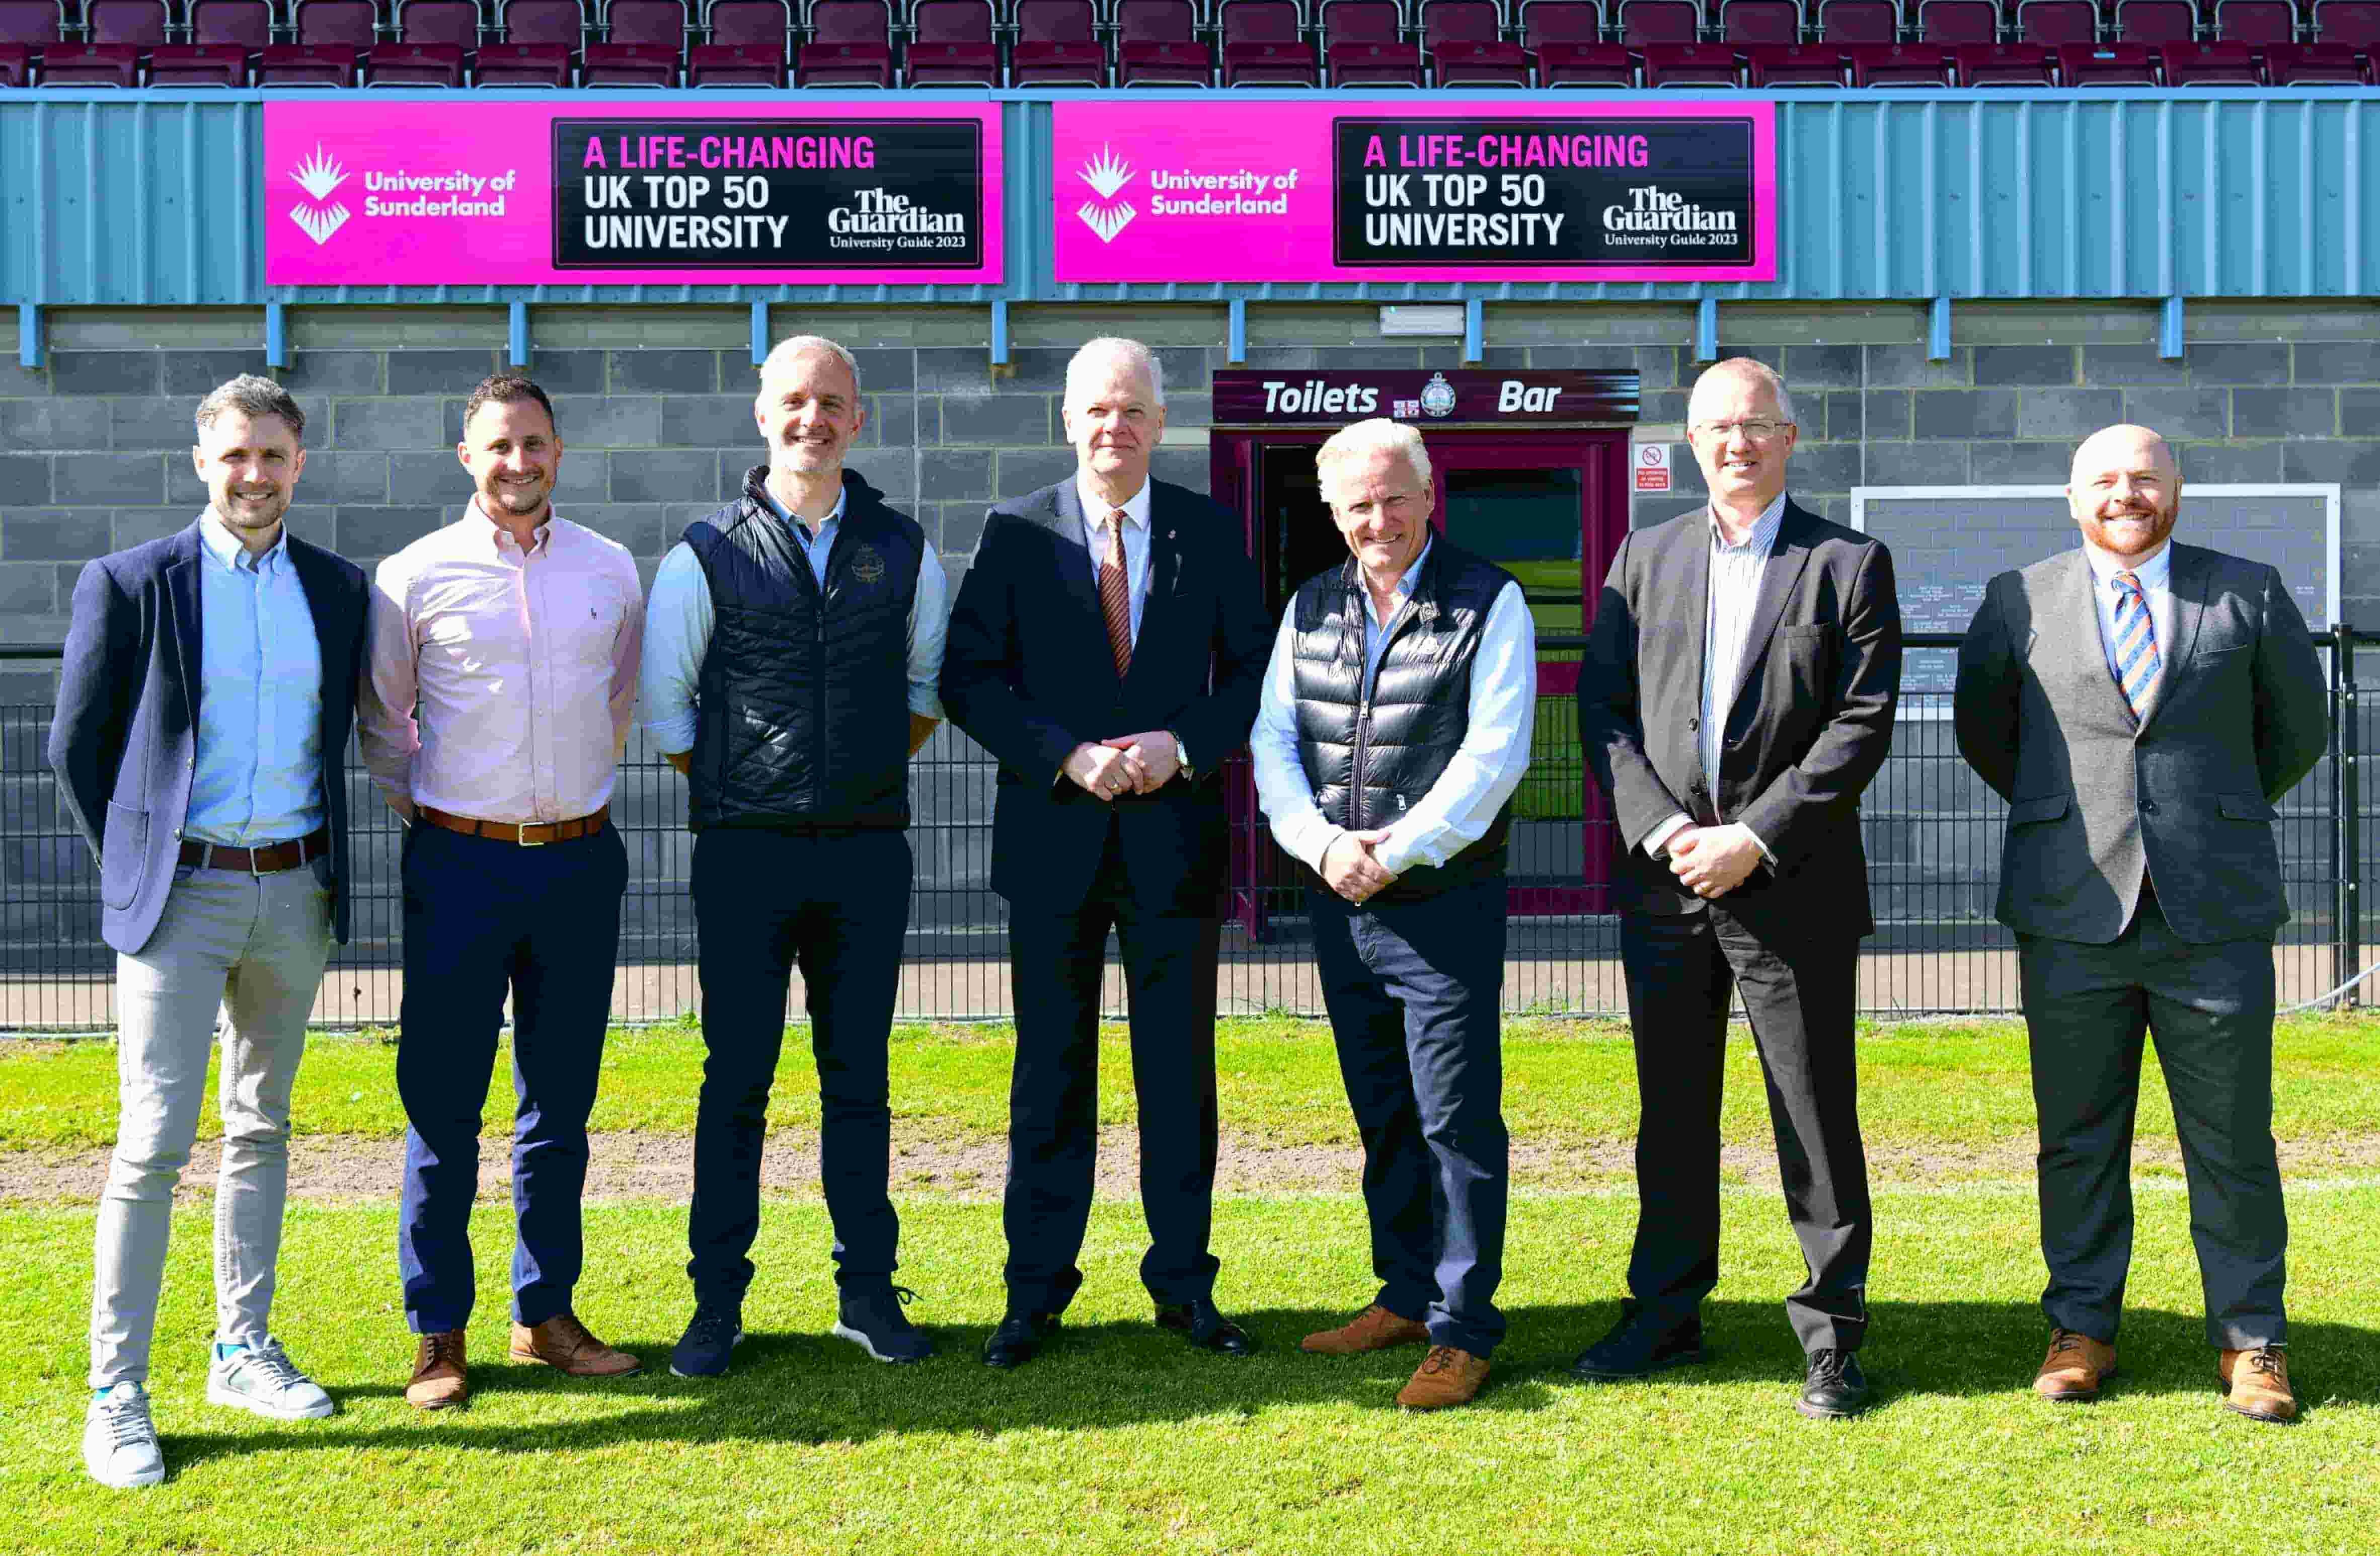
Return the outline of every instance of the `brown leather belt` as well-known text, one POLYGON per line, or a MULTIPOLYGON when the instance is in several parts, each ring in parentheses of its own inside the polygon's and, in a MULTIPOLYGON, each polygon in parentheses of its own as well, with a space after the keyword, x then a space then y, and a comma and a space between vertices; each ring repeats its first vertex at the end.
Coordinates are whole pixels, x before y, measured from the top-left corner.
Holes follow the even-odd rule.
POLYGON ((291 870, 329 853, 327 826, 304 837, 249 849, 184 840, 178 855, 180 865, 260 875, 291 870))
POLYGON ((601 833, 608 819, 608 804, 587 816, 551 823, 513 823, 481 821, 448 813, 425 806, 416 805, 416 817, 447 831, 528 846, 575 840, 601 833))

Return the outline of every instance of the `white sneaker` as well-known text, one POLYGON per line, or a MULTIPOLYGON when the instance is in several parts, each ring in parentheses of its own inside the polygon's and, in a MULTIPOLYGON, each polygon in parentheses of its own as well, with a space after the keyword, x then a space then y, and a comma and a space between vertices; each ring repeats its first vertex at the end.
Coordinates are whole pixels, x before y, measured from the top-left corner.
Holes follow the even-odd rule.
POLYGON ((322 1418, 333 1415, 335 1407, 330 1396, 292 1363, 279 1343, 268 1336, 257 1344, 240 1349, 226 1357, 218 1357, 211 1343, 207 1397, 210 1403, 241 1408, 270 1418, 287 1420, 322 1418))
POLYGON ((145 1391, 140 1383, 125 1380, 114 1385, 106 1393, 93 1396, 88 1404, 82 1448, 87 1471, 99 1483, 116 1489, 157 1485, 165 1477, 161 1447, 145 1391))

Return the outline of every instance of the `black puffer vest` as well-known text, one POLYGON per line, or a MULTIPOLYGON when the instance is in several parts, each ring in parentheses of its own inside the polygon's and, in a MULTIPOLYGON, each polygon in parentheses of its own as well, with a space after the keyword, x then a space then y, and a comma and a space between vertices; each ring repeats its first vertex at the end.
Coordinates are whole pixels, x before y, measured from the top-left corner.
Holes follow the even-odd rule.
POLYGON ((880 493, 852 472, 844 471, 844 504, 821 589, 796 541, 761 496, 765 467, 747 472, 744 497, 688 527, 683 537, 705 569, 715 621, 698 684, 698 723, 690 772, 689 827, 903 829, 908 825, 907 632, 924 541, 917 524, 885 505, 880 493))
MULTIPOLYGON (((1318 807, 1330 821, 1354 831, 1390 827, 1429 791, 1453 757, 1467 731, 1471 674, 1487 619, 1499 592, 1513 578, 1495 565, 1438 539, 1431 543, 1414 592, 1386 630, 1391 635, 1369 703, 1364 699, 1366 595, 1354 560, 1307 580, 1296 592, 1293 651, 1295 710, 1303 766, 1318 807)), ((1482 837, 1439 867, 1415 866, 1374 900, 1415 900, 1506 871, 1509 801, 1482 837)))

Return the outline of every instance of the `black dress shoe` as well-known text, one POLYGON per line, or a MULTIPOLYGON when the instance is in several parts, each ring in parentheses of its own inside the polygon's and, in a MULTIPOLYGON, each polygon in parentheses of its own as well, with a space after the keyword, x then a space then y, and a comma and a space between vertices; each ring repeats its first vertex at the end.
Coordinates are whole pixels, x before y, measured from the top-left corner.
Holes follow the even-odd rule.
POLYGON ((1154 1319, 1160 1328, 1184 1334, 1193 1346, 1220 1355, 1245 1357, 1256 1350, 1256 1342, 1235 1323, 1220 1314, 1211 1299, 1202 1298, 1180 1305, 1160 1305, 1154 1319))
POLYGON ((1005 1315, 985 1343, 982 1359, 988 1367, 1003 1369, 1014 1368, 1034 1359, 1043 1343, 1056 1334, 1061 1323, 1058 1314, 1013 1312, 1005 1315))
POLYGON ((1815 1419, 1843 1419, 1858 1415, 1871 1404, 1871 1391, 1854 1353, 1823 1348, 1810 1355, 1805 1383, 1795 1406, 1802 1415, 1815 1419))
POLYGON ((1598 1381, 1637 1379, 1671 1367, 1703 1362, 1708 1358, 1698 1317, 1665 1331, 1642 1317, 1633 1299, 1622 1299, 1621 1319, 1605 1337, 1580 1354, 1571 1369, 1573 1376, 1585 1380, 1598 1381))

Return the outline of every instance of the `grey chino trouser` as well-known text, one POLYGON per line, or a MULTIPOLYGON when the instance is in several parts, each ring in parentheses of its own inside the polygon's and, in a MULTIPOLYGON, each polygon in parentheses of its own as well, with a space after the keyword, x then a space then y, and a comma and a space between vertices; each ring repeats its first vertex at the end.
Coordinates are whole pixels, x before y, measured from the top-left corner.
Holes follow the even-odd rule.
POLYGON ((103 1389, 121 1380, 145 1381, 170 1233, 173 1194, 195 1140, 219 1007, 225 1015, 219 1098, 225 1138, 213 1214, 217 1339, 254 1343, 267 1333, 285 1198, 290 1100, 310 1010, 328 955, 330 936, 327 862, 256 877, 243 871, 178 869, 156 931, 140 952, 117 961, 119 1135, 98 1213, 89 1384, 103 1389))

